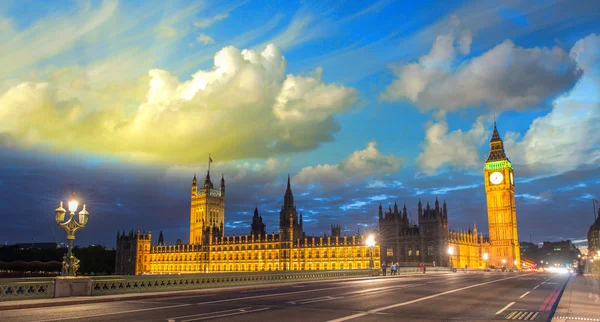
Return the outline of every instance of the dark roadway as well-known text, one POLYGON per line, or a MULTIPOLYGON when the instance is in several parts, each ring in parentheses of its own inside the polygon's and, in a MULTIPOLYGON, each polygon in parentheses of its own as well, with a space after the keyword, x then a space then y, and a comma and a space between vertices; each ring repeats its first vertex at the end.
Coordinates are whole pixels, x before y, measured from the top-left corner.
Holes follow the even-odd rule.
POLYGON ((525 273, 473 272, 465 273, 459 272, 447 275, 428 275, 408 277, 391 277, 356 280, 343 280, 243 291, 211 293, 197 295, 87 304, 40 308, 0 311, 0 321, 83 321, 87 322, 104 321, 160 321, 164 322, 219 321, 427 321, 453 320, 460 321, 503 320, 509 317, 533 318, 537 321, 546 321, 559 297, 561 288, 569 276, 543 273, 525 273))

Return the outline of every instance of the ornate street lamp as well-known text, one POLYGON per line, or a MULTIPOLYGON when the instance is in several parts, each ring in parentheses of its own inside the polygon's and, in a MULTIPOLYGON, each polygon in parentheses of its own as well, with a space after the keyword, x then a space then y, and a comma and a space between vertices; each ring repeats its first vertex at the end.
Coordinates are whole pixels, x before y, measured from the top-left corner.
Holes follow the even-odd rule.
POLYGON ((78 203, 75 198, 75 194, 73 194, 72 198, 68 203, 68 205, 70 216, 68 220, 64 221, 66 211, 63 207, 63 203, 61 200, 59 206, 55 211, 55 220, 59 226, 65 229, 67 235, 68 245, 68 250, 67 254, 63 256, 62 269, 62 275, 67 276, 75 276, 76 273, 79 267, 79 260, 75 258, 72 252, 73 242, 75 238, 75 232, 80 229, 84 228, 88 220, 89 213, 86 210, 86 204, 83 205, 83 210, 78 213, 78 221, 75 220, 75 213, 78 207, 78 203))
POLYGON ((375 239, 373 235, 369 235, 365 242, 366 244, 370 249, 371 256, 370 259, 370 268, 373 269, 374 267, 374 262, 373 257, 374 249, 375 243, 376 245, 375 239))

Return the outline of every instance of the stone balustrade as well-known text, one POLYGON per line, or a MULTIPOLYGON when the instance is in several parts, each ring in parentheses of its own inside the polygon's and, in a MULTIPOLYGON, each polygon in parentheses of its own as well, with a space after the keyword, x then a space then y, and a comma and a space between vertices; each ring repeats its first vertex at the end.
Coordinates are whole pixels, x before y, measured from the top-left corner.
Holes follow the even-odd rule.
POLYGON ((130 293, 153 292, 222 287, 244 285, 252 285, 287 282, 322 279, 352 277, 371 276, 374 270, 366 269, 364 270, 307 271, 271 272, 249 273, 211 273, 207 274, 159 275, 115 276, 114 277, 98 278, 93 281, 92 295, 101 295, 130 293))
MULTIPOLYGON (((91 296, 119 294, 169 291, 188 290, 236 286, 269 284, 339 278, 376 276, 381 274, 381 269, 357 269, 353 270, 301 271, 269 272, 215 273, 193 274, 151 275, 126 275, 87 277, 24 278, 0 280, 0 301, 76 296, 91 296)), ((421 272, 420 268, 410 267, 401 267, 398 274, 408 274, 421 272)), ((449 271, 448 267, 428 267, 426 272, 449 271)))
POLYGON ((16 279, 0 279, 0 301, 15 300, 24 300, 35 299, 50 298, 54 297, 54 287, 55 283, 53 278, 32 278, 28 279, 24 278, 20 278, 16 279))

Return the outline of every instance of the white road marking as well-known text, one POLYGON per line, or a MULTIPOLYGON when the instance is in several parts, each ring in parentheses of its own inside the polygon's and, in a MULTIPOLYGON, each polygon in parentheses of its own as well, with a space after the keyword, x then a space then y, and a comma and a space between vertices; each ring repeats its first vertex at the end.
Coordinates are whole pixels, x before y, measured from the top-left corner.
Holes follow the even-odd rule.
POLYGON ((306 299, 294 301, 290 301, 286 303, 290 304, 294 304, 292 305, 299 304, 306 304, 320 302, 338 299, 339 299, 344 297, 337 297, 327 296, 323 296, 325 297, 321 297, 310 299, 306 299))
POLYGON ((508 304, 503 308, 494 314, 498 315, 507 309, 511 306, 515 304, 515 302, 512 302, 508 304))
POLYGON ((408 284, 406 285, 400 285, 385 287, 373 288, 356 291, 347 293, 346 294, 350 295, 367 293, 371 294, 376 293, 380 293, 377 291, 385 291, 411 287, 422 286, 426 284, 408 284))
POLYGON ((66 317, 54 319, 42 320, 37 320, 37 322, 41 322, 60 321, 67 320, 82 319, 92 317, 97 317, 111 315, 115 315, 140 312, 155 310, 175 308, 179 307, 183 307, 193 305, 191 304, 179 304, 181 305, 176 305, 157 307, 141 309, 122 311, 115 312, 111 312, 96 314, 80 316, 70 317, 66 317))
POLYGON ((409 301, 387 306, 367 311, 368 312, 359 313, 344 317, 328 321, 329 322, 338 322, 345 321, 353 319, 386 310, 398 307, 404 306, 434 298, 445 295, 476 287, 498 282, 506 280, 513 279, 521 277, 522 276, 515 276, 487 282, 472 285, 440 293, 435 294, 421 298, 409 301))
POLYGON ((540 285, 538 285, 533 288, 534 290, 538 288, 540 285))
POLYGON ((518 298, 523 298, 530 293, 529 291, 525 293, 521 296, 518 298))
POLYGON ((264 311, 269 309, 271 308, 267 307, 265 308, 258 308, 250 310, 244 309, 231 310, 216 312, 201 314, 194 318, 183 320, 180 322, 187 322, 204 320, 230 316, 257 312, 264 311), (221 313, 219 314, 214 314, 216 313, 221 313))
POLYGON ((215 314, 224 313, 242 310, 248 309, 253 307, 242 307, 244 308, 240 308, 225 310, 221 311, 211 312, 182 316, 168 318, 169 320, 186 319, 184 318, 194 317, 203 316, 211 314, 215 314))

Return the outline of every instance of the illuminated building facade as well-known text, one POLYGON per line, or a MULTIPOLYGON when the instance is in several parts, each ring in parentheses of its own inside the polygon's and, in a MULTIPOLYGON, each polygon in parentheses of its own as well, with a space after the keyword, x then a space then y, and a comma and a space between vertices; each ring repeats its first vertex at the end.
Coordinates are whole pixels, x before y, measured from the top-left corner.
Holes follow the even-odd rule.
POLYGON ((489 238, 478 233, 475 224, 471 230, 451 231, 448 226, 448 210, 445 200, 441 207, 437 198, 433 208, 428 203, 424 209, 420 200, 418 206, 418 224, 410 224, 407 215, 406 205, 400 212, 395 204, 393 212, 390 206, 385 214, 380 204, 379 211, 379 224, 382 253, 382 260, 389 262, 398 262, 402 265, 413 266, 423 263, 430 265, 450 265, 461 268, 466 266, 474 268, 490 266, 512 268, 520 268, 520 249, 518 237, 514 191, 514 174, 512 165, 505 153, 504 147, 495 123, 490 144, 490 152, 485 164, 484 175, 488 218, 489 238))
POLYGON ((357 269, 369 269, 372 256, 375 268, 379 267, 380 246, 376 244, 372 249, 365 245, 366 236, 340 236, 340 226, 333 225, 331 235, 322 237, 307 236, 303 231, 302 214, 297 212, 291 188, 289 177, 282 207, 279 216, 279 234, 268 234, 259 212, 255 209, 249 235, 239 236, 224 236, 223 223, 225 187, 224 179, 221 179, 221 190, 213 190, 208 171, 202 190, 198 190, 196 178, 192 180, 190 243, 165 246, 161 241, 156 245, 151 245, 151 233, 132 232, 128 235, 122 234, 117 236, 116 274, 153 274, 268 271, 357 269))

